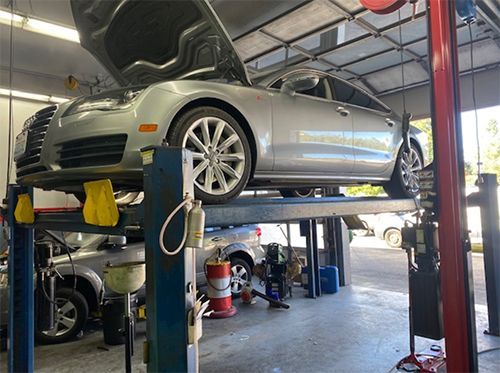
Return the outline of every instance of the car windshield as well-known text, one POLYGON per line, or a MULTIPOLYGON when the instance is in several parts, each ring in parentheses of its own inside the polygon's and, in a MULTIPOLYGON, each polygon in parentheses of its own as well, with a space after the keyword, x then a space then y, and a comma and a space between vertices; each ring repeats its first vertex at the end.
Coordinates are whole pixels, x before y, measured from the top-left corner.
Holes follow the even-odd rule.
POLYGON ((68 244, 76 248, 87 246, 95 242, 96 241, 101 239, 102 235, 86 233, 78 232, 67 232, 63 234, 67 244, 68 244))

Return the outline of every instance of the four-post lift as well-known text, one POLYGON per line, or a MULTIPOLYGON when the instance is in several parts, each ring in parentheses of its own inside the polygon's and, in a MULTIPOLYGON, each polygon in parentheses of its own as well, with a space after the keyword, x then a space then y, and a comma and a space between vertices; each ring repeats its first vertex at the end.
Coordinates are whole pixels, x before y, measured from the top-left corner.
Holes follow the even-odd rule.
MULTIPOLYGON (((73 231, 117 235, 143 235, 145 239, 147 322, 146 358, 149 371, 196 371, 198 364, 197 342, 189 343, 188 313, 193 307, 194 290, 192 282, 193 248, 186 247, 174 256, 164 255, 158 244, 161 228, 168 214, 180 204, 188 192, 191 196, 193 190, 191 153, 185 149, 169 147, 156 147, 143 151, 144 173, 144 201, 139 206, 122 209, 117 226, 109 227, 86 224, 81 211, 54 212, 38 213, 32 224, 17 224, 13 212, 20 194, 31 193, 29 188, 13 185, 9 186, 8 219, 11 229, 11 248, 9 255, 11 285, 9 371, 33 371, 33 335, 34 331, 33 282, 33 230, 73 231)), ((261 198, 239 199, 227 204, 203 206, 206 215, 205 227, 229 226, 257 223, 306 222, 307 232, 309 275, 309 297, 315 297, 319 294, 319 268, 317 249, 316 220, 322 218, 336 218, 349 215, 415 211, 416 203, 410 199, 328 197, 316 198, 261 198)), ((181 213, 173 217, 164 237, 165 244, 170 252, 181 242, 185 223, 181 213)))
MULTIPOLYGON (((174 256, 164 256, 158 244, 161 227, 167 215, 182 202, 186 192, 192 192, 191 159, 189 152, 183 149, 157 147, 149 150, 148 156, 144 158, 144 180, 145 200, 140 206, 121 211, 118 223, 113 228, 85 224, 81 212, 39 213, 32 224, 17 224, 13 214, 20 194, 33 194, 30 189, 15 185, 9 187, 7 216, 11 231, 9 261, 10 305, 10 330, 9 371, 33 371, 34 298, 33 263, 33 228, 66 231, 74 231, 120 235, 143 234, 146 242, 147 294, 147 354, 148 371, 195 371, 198 367, 197 341, 189 337, 188 314, 191 309, 194 289, 190 282, 193 262, 192 249, 186 248, 174 256)), ((427 4, 429 13, 430 54, 432 71, 433 123, 435 158, 434 170, 437 184, 441 286, 448 371, 478 371, 477 358, 469 244, 465 217, 462 162, 460 138, 460 117, 455 19, 455 2, 446 0, 429 0, 427 4)), ((205 206, 206 226, 224 226, 241 224, 298 221, 308 221, 312 227, 317 219, 362 214, 416 210, 414 200, 395 200, 376 198, 325 197, 318 199, 258 199, 238 200, 225 205, 205 206)), ((164 238, 166 246, 176 247, 182 239, 184 220, 180 214, 173 218, 164 238)), ((310 255, 311 276, 318 276, 317 255, 310 255)), ((307 240, 311 249, 318 243, 312 228, 307 240)), ((314 278, 310 278, 309 285, 316 282, 314 278)))

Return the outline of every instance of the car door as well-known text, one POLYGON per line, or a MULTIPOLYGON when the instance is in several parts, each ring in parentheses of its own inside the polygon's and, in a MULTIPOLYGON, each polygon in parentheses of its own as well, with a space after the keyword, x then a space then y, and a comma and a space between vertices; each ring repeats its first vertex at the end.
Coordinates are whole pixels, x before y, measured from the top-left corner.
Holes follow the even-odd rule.
POLYGON ((279 91, 282 83, 293 75, 289 74, 271 85, 271 90, 276 90, 272 95, 273 125, 273 146, 275 157, 274 170, 289 173, 304 173, 304 172, 342 175, 351 173, 354 162, 352 147, 352 119, 349 113, 338 113, 337 108, 341 105, 333 100, 330 82, 328 75, 320 75, 319 82, 314 88, 307 91, 297 92, 293 95, 279 91))
POLYGON ((388 108, 375 98, 352 85, 337 78, 333 78, 332 83, 333 89, 336 99, 344 103, 346 108, 352 114, 353 124, 353 143, 354 161, 353 176, 366 177, 388 177, 387 173, 391 171, 393 162, 397 154, 397 147, 401 134, 401 126, 399 121, 388 108))

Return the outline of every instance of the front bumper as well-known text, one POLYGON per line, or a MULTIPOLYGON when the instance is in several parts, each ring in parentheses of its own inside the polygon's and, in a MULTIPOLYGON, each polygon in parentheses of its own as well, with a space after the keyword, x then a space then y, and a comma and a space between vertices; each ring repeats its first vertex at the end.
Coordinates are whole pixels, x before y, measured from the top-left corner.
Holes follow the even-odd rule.
POLYGON ((17 169, 17 183, 24 185, 29 185, 45 189, 54 189, 69 192, 82 191, 82 183, 86 181, 107 178, 111 179, 115 187, 132 188, 142 185, 142 162, 139 149, 151 145, 161 145, 166 135, 168 126, 177 110, 188 101, 186 97, 153 87, 146 90, 132 107, 126 110, 108 111, 90 111, 64 117, 63 114, 69 105, 64 105, 59 108, 51 119, 43 139, 39 160, 28 165, 23 165, 17 169), (156 132, 138 132, 138 126, 145 123, 159 124, 156 132))

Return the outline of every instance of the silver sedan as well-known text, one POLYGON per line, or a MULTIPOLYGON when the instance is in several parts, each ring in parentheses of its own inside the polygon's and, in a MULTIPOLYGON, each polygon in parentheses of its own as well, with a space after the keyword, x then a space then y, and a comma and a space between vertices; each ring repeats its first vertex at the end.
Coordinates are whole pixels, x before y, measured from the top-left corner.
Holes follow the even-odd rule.
POLYGON ((413 196, 419 191, 417 171, 423 167, 427 144, 426 135, 413 127, 410 134, 411 148, 404 153, 400 118, 378 99, 354 85, 328 73, 304 68, 289 68, 250 80, 227 34, 209 4, 203 1, 170 1, 152 2, 85 0, 72 0, 72 9, 82 46, 91 52, 109 71, 122 88, 76 99, 61 105, 45 108, 26 121, 23 131, 15 140, 18 183, 80 194, 85 181, 110 177, 116 191, 137 191, 142 189, 142 166, 140 149, 149 145, 184 146, 193 152, 193 176, 196 196, 206 203, 221 203, 236 197, 246 188, 280 189, 285 196, 295 191, 330 185, 374 184, 383 185, 391 197, 413 196))

